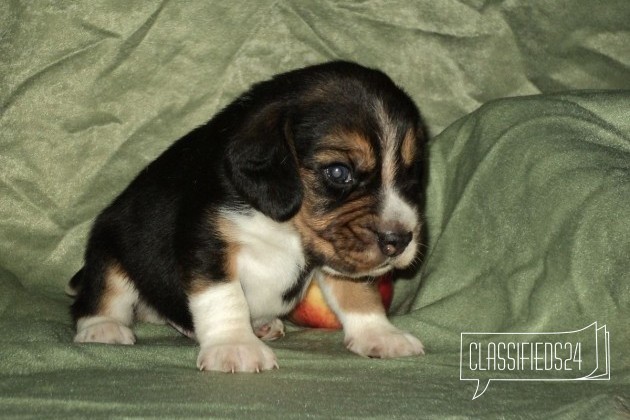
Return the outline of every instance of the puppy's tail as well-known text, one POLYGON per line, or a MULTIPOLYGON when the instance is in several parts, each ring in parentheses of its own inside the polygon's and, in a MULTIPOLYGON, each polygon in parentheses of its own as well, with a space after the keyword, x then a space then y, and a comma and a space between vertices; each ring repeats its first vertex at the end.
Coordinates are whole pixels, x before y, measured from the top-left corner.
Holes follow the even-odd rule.
POLYGON ((81 268, 71 279, 65 288, 65 292, 68 296, 72 297, 76 297, 82 285, 84 274, 84 268, 81 268))

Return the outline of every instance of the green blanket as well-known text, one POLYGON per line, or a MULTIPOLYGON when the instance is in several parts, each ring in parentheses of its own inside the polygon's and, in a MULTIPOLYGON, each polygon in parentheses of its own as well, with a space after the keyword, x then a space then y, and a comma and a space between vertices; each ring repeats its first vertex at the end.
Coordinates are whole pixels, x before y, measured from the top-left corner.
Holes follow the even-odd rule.
POLYGON ((15 1, 0 4, 0 417, 232 417, 250 414, 259 417, 518 417, 605 418, 630 416, 630 90, 629 4, 622 0, 599 7, 588 1, 508 2, 470 0, 399 2, 312 1, 15 1), (87 234, 94 216, 127 185, 133 176, 172 142, 205 120, 250 84, 278 72, 334 58, 348 59, 384 69, 418 102, 433 136, 427 151, 426 242, 422 267, 400 274, 393 303, 394 323, 420 337, 428 349, 425 357, 393 360, 366 360, 344 350, 341 333, 291 328, 284 339, 272 343, 281 369, 257 375, 228 375, 198 372, 194 367, 197 345, 166 326, 138 325, 136 346, 75 345, 64 285, 80 265, 87 234), (543 350, 552 340, 583 344, 567 363, 575 370, 544 369, 481 369, 492 343, 540 342, 543 350), (577 331, 596 322, 610 333, 608 353, 602 327, 597 341, 594 327, 562 337, 543 333, 577 331), (485 351, 482 364, 473 351, 475 342, 485 351), (593 368, 600 379, 585 380, 593 368))

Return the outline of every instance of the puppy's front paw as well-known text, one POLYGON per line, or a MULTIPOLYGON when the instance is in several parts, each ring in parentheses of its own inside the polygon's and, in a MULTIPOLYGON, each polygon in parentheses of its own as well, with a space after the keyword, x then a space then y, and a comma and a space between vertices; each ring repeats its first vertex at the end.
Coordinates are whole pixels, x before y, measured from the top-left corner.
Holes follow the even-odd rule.
POLYGON ((271 370, 278 367, 275 355, 272 350, 258 339, 254 338, 243 341, 219 343, 202 346, 197 361, 197 365, 200 370, 218 371, 225 372, 260 372, 266 370, 271 370))
POLYGON ((424 349, 422 344, 417 338, 410 334, 392 327, 390 328, 369 328, 358 334, 347 336, 345 340, 346 347, 351 351, 365 357, 380 358, 392 358, 419 355, 424 355, 424 349))
POLYGON ((112 319, 103 317, 94 317, 81 319, 77 322, 77 333, 74 338, 74 342, 79 343, 95 343, 114 344, 133 345, 136 339, 131 329, 112 319))

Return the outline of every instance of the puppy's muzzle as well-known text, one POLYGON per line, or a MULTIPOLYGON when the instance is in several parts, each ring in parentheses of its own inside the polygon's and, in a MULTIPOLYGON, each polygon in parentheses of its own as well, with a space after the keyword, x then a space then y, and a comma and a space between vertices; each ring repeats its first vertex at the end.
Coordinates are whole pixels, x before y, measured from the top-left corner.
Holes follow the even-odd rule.
POLYGON ((377 233, 378 239, 378 244, 381 251, 386 257, 395 257, 401 254, 412 240, 413 236, 412 232, 400 231, 386 231, 377 233))

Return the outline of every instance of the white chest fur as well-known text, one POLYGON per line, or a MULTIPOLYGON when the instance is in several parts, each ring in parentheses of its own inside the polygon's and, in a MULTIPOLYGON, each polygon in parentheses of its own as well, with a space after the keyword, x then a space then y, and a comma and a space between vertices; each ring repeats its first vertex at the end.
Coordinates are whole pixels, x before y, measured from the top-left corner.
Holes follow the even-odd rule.
POLYGON ((261 213, 255 211, 251 214, 234 214, 224 213, 223 215, 232 222, 235 229, 233 238, 238 244, 238 253, 236 257, 237 273, 248 304, 252 320, 265 322, 275 319, 278 315, 286 313, 290 308, 283 298, 283 294, 295 284, 305 265, 305 259, 300 237, 294 227, 288 223, 280 223, 272 220, 261 213))

